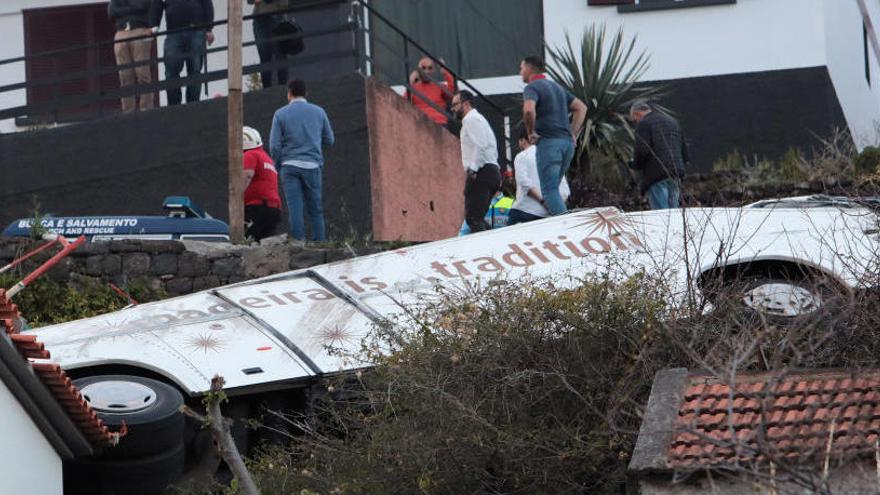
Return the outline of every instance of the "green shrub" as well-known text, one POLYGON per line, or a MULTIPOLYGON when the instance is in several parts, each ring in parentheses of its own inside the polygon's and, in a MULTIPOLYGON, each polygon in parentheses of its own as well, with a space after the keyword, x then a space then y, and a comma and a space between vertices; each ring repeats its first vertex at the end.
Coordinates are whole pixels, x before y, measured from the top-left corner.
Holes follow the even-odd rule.
MULTIPOLYGON (((94 316, 123 308, 128 304, 127 300, 113 291, 108 284, 89 279, 73 282, 69 285, 46 278, 40 278, 13 298, 24 317, 32 327, 36 327, 64 322, 94 316)), ((135 280, 123 287, 136 301, 143 302, 160 299, 165 296, 164 292, 151 289, 145 280, 135 280)), ((0 277, 0 287, 9 288, 17 282, 18 278, 5 274, 0 277)))
MULTIPOLYGON (((545 47, 549 56, 547 70, 548 76, 566 88, 587 105, 587 117, 578 140, 572 168, 583 176, 590 174, 595 153, 627 159, 633 154, 633 130, 627 118, 631 104, 639 99, 656 100, 665 93, 666 86, 661 84, 647 85, 639 82, 650 66, 648 52, 636 50, 636 38, 626 39, 621 28, 612 34, 606 31, 606 26, 594 24, 584 29, 579 41, 573 40, 566 32, 564 44, 545 47)), ((663 107, 657 106, 658 110, 667 111, 663 107)))
POLYGON ((591 156, 591 167, 588 172, 586 179, 587 183, 592 187, 616 193, 621 193, 626 191, 627 182, 632 178, 628 170, 621 168, 620 161, 598 150, 593 150, 591 156), (626 176, 622 175, 625 172, 626 176))
POLYGON ((809 175, 805 168, 805 159, 799 148, 789 148, 783 156, 779 164, 779 174, 781 179, 787 182, 798 183, 809 179, 809 175))
POLYGON ((745 167, 743 157, 738 151, 734 150, 712 164, 712 168, 713 172, 720 173, 726 173, 737 174, 742 173, 745 167))
POLYGON ((863 175, 872 174, 880 172, 880 147, 872 146, 867 146, 853 160, 855 171, 857 175, 863 175))

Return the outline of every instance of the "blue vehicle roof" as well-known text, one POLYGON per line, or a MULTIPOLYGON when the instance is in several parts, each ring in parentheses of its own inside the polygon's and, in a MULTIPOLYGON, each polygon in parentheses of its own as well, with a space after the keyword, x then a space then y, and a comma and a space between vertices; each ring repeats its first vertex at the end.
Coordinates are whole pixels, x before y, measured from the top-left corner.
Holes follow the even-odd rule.
MULTIPOLYGON (((188 218, 153 216, 77 216, 75 217, 48 217, 41 219, 41 225, 47 230, 72 238, 84 235, 91 240, 103 240, 133 238, 148 239, 176 239, 229 240, 229 227, 225 222, 211 218, 188 218)), ((2 236, 25 237, 30 236, 33 219, 19 219, 14 221, 2 232, 2 236)))

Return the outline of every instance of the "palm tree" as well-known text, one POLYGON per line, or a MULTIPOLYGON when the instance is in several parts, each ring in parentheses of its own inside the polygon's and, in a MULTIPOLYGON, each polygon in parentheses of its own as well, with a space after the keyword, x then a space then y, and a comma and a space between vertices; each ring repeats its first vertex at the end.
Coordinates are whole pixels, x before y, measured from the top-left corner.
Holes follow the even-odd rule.
POLYGON ((573 167, 585 176, 591 173, 591 152, 598 151, 618 161, 629 159, 632 155, 633 143, 633 130, 627 119, 630 105, 637 99, 653 100, 661 96, 665 88, 658 86, 637 85, 649 67, 649 56, 643 51, 635 53, 636 38, 626 41, 621 28, 606 46, 606 28, 604 24, 597 28, 594 24, 587 28, 582 35, 579 53, 575 51, 570 36, 566 33, 564 46, 556 47, 546 46, 550 57, 547 71, 551 78, 568 89, 588 106, 587 119, 578 143, 573 167))

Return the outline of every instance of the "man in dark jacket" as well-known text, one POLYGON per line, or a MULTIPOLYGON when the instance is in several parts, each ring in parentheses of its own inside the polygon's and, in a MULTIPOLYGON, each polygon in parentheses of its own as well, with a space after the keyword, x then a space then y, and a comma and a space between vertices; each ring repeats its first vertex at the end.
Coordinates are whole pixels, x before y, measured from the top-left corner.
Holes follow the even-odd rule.
MULTIPOLYGON (((108 7, 108 14, 115 24, 114 51, 117 66, 124 66, 141 63, 135 67, 124 67, 119 70, 120 87, 135 85, 149 85, 152 81, 152 77, 150 60, 154 41, 150 36, 149 12, 151 5, 151 0, 110 0, 108 7)), ((139 110, 147 110, 154 107, 154 91, 138 91, 139 110)), ((127 113, 133 111, 137 106, 135 96, 126 96, 121 99, 122 112, 127 113)))
POLYGON ((684 173, 685 165, 689 160, 687 147, 680 125, 676 119, 659 111, 655 112, 647 102, 639 100, 632 104, 630 111, 630 119, 636 123, 635 133, 634 156, 630 166, 641 173, 641 192, 647 196, 651 209, 679 208, 681 202, 680 180, 684 173))
MULTIPOLYGON (((214 37, 210 25, 214 19, 214 11, 212 0, 152 0, 150 12, 150 26, 157 32, 164 12, 168 33, 164 42, 165 80, 179 79, 185 64, 188 77, 196 76, 201 71, 206 54, 206 40, 208 45, 213 43, 214 37)), ((200 83, 189 83, 186 88, 186 102, 199 101, 200 83)), ((181 104, 182 96, 180 87, 174 87, 166 90, 169 105, 181 104)))

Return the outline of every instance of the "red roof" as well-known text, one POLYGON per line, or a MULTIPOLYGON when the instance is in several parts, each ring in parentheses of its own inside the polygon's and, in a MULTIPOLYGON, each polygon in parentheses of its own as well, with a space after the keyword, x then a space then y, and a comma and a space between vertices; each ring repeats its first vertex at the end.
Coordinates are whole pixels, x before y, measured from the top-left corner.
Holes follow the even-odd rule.
POLYGON ((13 344, 28 363, 53 396, 66 412, 74 423, 92 444, 98 446, 115 445, 124 433, 111 432, 84 399, 79 391, 58 364, 36 362, 30 361, 37 359, 48 359, 50 355, 41 342, 36 340, 36 336, 19 334, 15 328, 15 322, 20 316, 17 306, 6 297, 5 290, 0 289, 0 328, 9 335, 13 344))
POLYGON ((835 458, 874 452, 880 431, 880 370, 840 371, 819 371, 813 370, 774 374, 746 374, 737 376, 732 386, 718 378, 690 375, 685 381, 683 396, 666 453, 666 466, 672 469, 692 469, 763 461, 769 458, 796 457, 801 461, 813 457, 821 459, 829 454, 835 458))

